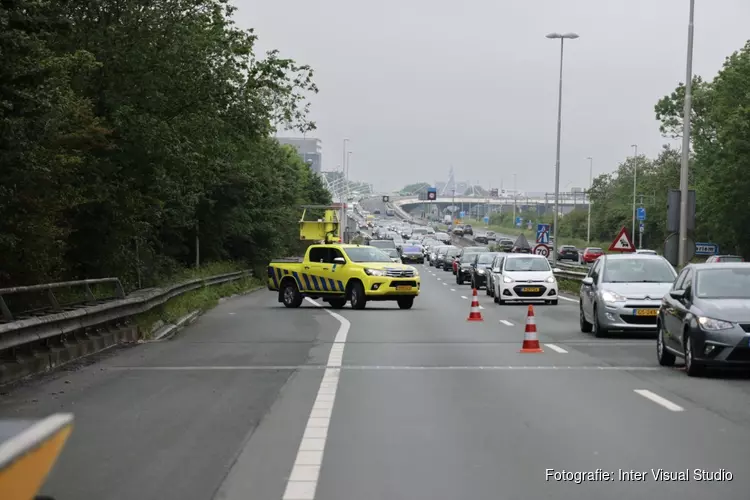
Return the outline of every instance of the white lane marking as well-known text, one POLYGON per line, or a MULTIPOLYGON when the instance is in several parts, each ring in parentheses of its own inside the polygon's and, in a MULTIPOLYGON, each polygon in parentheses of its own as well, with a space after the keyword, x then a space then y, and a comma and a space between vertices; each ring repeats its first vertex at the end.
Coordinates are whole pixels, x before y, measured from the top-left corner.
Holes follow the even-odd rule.
POLYGON ((447 286, 447 283, 445 282, 441 283, 446 286, 447 286))
POLYGON ((455 292, 456 290, 457 289, 451 288, 450 291, 455 292))
POLYGON ((231 315, 235 315, 237 313, 233 312, 230 312, 227 314, 231 315))
POLYGON ((554 344, 552 344, 546 343, 545 346, 548 347, 554 351, 558 353, 568 353, 568 351, 554 344))
POLYGON ((437 278, 438 281, 442 281, 442 279, 441 278, 437 278))
POLYGON ((499 320, 499 322, 505 324, 503 325, 511 326, 515 326, 510 321, 504 320, 499 320))
POLYGON ((484 309, 484 307, 480 305, 479 308, 480 309, 484 309))
POLYGON ((684 408, 654 393, 648 390, 640 389, 635 389, 634 392, 671 411, 675 412, 679 412, 684 411, 684 408))
POLYGON ((564 300, 571 302, 578 303, 579 301, 578 299, 574 299, 570 298, 560 295, 558 295, 558 298, 564 300))
MULTIPOLYGON (((346 318, 334 312, 324 309, 329 314, 339 321, 340 326, 333 343, 314 405, 311 410, 301 443, 283 495, 283 500, 314 500, 334 403, 339 380, 346 340, 351 324, 346 318)), ((323 306, 307 297, 308 301, 318 307, 323 306)))
POLYGON ((462 299, 468 300, 468 297, 466 296, 461 296, 462 299))
MULTIPOLYGON (((541 370, 587 370, 640 371, 661 371, 660 367, 648 366, 560 366, 556 365, 540 366, 509 365, 457 366, 416 366, 404 365, 400 366, 386 365, 342 365, 340 370, 358 370, 362 371, 375 370, 481 370, 524 370, 528 369, 541 370)), ((111 371, 249 371, 310 370, 328 370, 329 368, 323 365, 253 366, 241 366, 176 366, 130 367, 124 366, 102 368, 111 371)), ((311 437, 310 429, 314 428, 323 433, 327 433, 329 419, 324 417, 313 417, 308 420, 308 425, 304 436, 311 437)), ((321 391, 316 401, 333 401, 335 397, 332 384, 326 381, 321 386, 321 391)))

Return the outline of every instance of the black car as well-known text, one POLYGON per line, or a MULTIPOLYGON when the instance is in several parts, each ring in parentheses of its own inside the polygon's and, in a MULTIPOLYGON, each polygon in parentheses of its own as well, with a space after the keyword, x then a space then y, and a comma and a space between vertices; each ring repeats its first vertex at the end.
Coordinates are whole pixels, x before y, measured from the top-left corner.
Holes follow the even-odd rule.
POLYGON ((456 283, 460 285, 465 281, 471 281, 471 266, 474 260, 475 254, 488 253, 489 251, 488 247, 474 246, 472 247, 464 247, 456 259, 455 271, 456 279, 456 283))
POLYGON ((558 260, 572 260, 578 263, 579 259, 579 254, 578 250, 575 246, 569 245, 562 245, 558 252, 558 260))
POLYGON ((424 257, 423 248, 418 245, 404 245, 401 250, 401 258, 402 262, 406 264, 411 263, 415 263, 424 264, 424 257))
POLYGON ((484 252, 476 255, 471 265, 471 284, 472 288, 479 289, 487 285, 487 278, 491 271, 491 267, 494 260, 498 253, 492 252, 484 252))
POLYGON ((473 230, 472 226, 467 224, 463 226, 463 234, 466 235, 473 235, 473 230))
POLYGON ((663 297, 657 320, 657 354, 660 365, 673 366, 677 357, 684 358, 686 375, 697 376, 709 367, 749 368, 750 364, 750 288, 750 263, 726 263, 690 264, 681 271, 668 294, 663 297))
POLYGON ((453 271, 453 262, 458 256, 461 253, 462 249, 457 247, 451 247, 443 256, 441 261, 442 267, 444 271, 453 271))
POLYGON ((444 269, 446 257, 450 250, 459 250, 457 247, 449 245, 445 245, 436 248, 436 252, 434 262, 434 264, 431 258, 430 264, 437 268, 444 269))
POLYGON ((471 281, 472 275, 472 267, 475 261, 475 258, 480 254, 476 253, 465 252, 456 260, 458 260, 456 276, 456 284, 461 285, 466 281, 471 281))

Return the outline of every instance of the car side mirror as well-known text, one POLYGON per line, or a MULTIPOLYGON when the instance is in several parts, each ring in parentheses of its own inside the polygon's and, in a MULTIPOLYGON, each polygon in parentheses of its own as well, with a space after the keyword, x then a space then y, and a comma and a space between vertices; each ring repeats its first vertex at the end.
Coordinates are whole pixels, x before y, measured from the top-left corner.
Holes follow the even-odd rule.
POLYGON ((346 264, 346 260, 342 257, 336 257, 333 259, 333 263, 335 264, 342 265, 346 264))
POLYGON ((685 290, 670 290, 669 293, 670 297, 677 300, 683 300, 685 297, 685 290))
POLYGON ((583 277, 582 284, 585 286, 592 286, 594 283, 594 281, 592 277, 585 277, 584 279, 583 277))

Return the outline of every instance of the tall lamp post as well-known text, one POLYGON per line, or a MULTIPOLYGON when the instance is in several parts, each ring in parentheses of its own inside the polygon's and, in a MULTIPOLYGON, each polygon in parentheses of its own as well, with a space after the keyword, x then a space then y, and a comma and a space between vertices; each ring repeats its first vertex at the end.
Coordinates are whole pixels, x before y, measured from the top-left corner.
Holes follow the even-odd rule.
POLYGON ((680 177, 680 190, 681 194, 680 205, 679 239, 678 252, 678 264, 683 265, 687 263, 688 247, 688 233, 687 228, 689 191, 688 187, 689 173, 689 157, 691 125, 692 97, 692 70, 695 0, 690 0, 688 36, 688 42, 684 106, 683 115, 683 134, 680 177))
POLYGON ((558 33, 551 33, 545 36, 550 39, 560 39, 560 61, 559 82, 558 105, 557 130, 556 162, 555 175, 555 205, 553 217, 553 229, 554 239, 552 253, 552 262, 554 267, 557 261, 557 253, 556 248, 558 232, 559 199, 560 165, 561 133, 562 80, 563 70, 564 43, 565 39, 575 39, 579 38, 579 34, 571 33, 560 34, 558 33))
MULTIPOLYGON (((339 223, 339 238, 343 243, 344 235, 344 227, 346 224, 346 213, 345 202, 341 198, 343 198, 343 194, 340 198, 341 202, 340 213, 341 215, 339 223)), ((342 167, 342 175, 345 180, 347 180, 347 173, 348 172, 347 165, 347 146, 349 141, 348 137, 343 140, 342 167)))
POLYGON ((633 190, 632 213, 632 224, 631 241, 634 242, 636 241, 635 227, 636 223, 636 208, 637 186, 637 176, 638 154, 638 144, 634 144, 630 146, 634 148, 634 156, 633 165, 634 171, 633 190))
POLYGON ((513 202, 514 200, 513 207, 513 220, 512 224, 515 228, 516 225, 517 215, 517 208, 516 203, 517 205, 517 186, 516 182, 517 176, 514 172, 513 177, 513 202))
POLYGON ((590 165, 590 170, 589 187, 587 195, 588 209, 587 232, 587 244, 590 244, 591 230, 591 192, 593 180, 593 157, 586 157, 589 161, 590 165))

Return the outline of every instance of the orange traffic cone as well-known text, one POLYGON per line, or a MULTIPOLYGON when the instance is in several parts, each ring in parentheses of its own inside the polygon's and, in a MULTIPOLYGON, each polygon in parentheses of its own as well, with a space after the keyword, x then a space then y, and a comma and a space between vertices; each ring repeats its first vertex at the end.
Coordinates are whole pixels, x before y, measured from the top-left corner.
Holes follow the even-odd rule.
POLYGON ((533 306, 529 304, 528 310, 523 343, 520 353, 540 353, 545 352, 541 349, 537 334, 533 306))
POLYGON ((483 318, 479 309, 479 304, 477 292, 476 288, 474 288, 473 293, 471 306, 470 313, 466 321, 483 321, 483 318))

